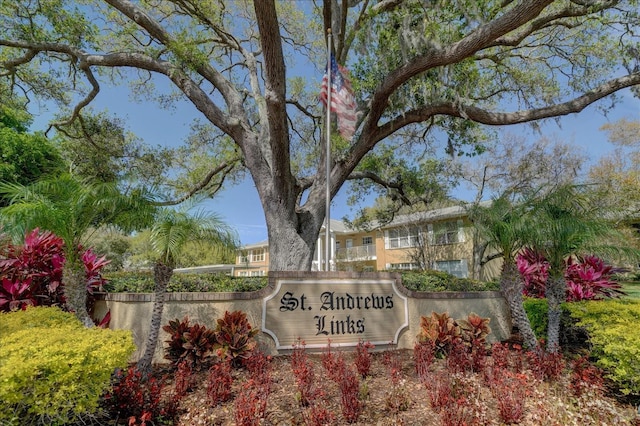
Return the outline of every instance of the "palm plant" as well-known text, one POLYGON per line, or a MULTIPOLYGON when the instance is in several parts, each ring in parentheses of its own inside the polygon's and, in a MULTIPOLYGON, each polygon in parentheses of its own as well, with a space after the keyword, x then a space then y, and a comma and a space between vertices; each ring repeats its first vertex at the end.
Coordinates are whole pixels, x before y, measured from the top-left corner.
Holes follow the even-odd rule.
POLYGON ((565 278, 566 262, 569 257, 590 254, 606 257, 623 255, 633 257, 637 256, 637 251, 629 247, 623 235, 615 227, 613 223, 601 215, 599 210, 591 206, 584 187, 576 185, 562 185, 529 201, 531 208, 529 214, 532 219, 531 233, 529 241, 531 248, 545 258, 549 264, 548 277, 545 294, 548 306, 547 350, 555 353, 559 348, 561 305, 566 299, 566 282, 565 278))
POLYGON ((518 328, 528 349, 533 350, 539 347, 523 304, 523 280, 517 268, 516 259, 517 253, 524 245, 527 238, 528 228, 524 205, 511 202, 507 195, 495 199, 489 206, 476 205, 469 212, 472 221, 487 245, 487 249, 494 251, 492 258, 502 257, 503 261, 500 277, 500 289, 509 306, 513 322, 518 328))
POLYGON ((116 185, 84 180, 70 174, 44 178, 28 185, 0 182, 0 196, 9 200, 9 206, 0 209, 0 224, 14 239, 23 238, 26 233, 36 228, 47 230, 62 238, 64 245, 65 263, 63 271, 64 294, 67 306, 88 327, 93 326, 93 322, 89 316, 86 307, 86 279, 79 249, 83 247, 90 237, 91 231, 105 224, 116 224, 126 229, 133 229, 143 225, 151 216, 153 209, 149 200, 142 192, 132 195, 123 194, 116 185))
POLYGON ((154 290, 155 296, 149 333, 144 353, 138 363, 138 370, 146 374, 150 369, 160 330, 166 291, 178 258, 189 242, 214 242, 219 250, 234 250, 237 246, 237 236, 216 214, 198 211, 193 214, 189 213, 191 205, 187 204, 178 210, 165 208, 158 211, 151 228, 150 243, 157 257, 154 267, 154 290))

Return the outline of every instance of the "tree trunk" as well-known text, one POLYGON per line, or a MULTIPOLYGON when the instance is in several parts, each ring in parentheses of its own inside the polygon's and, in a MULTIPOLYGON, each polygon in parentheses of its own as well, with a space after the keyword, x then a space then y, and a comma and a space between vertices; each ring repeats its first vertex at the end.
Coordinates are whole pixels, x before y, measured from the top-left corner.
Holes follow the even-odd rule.
POLYGON ((561 314, 561 305, 566 299, 566 282, 563 275, 555 276, 550 275, 547 281, 546 294, 545 292, 548 304, 548 318, 547 341, 547 352, 551 352, 555 353, 559 350, 560 344, 559 338, 560 334, 561 314))
POLYGON ((274 225, 273 221, 268 227, 269 249, 269 270, 274 271, 310 271, 316 246, 318 233, 313 233, 309 231, 302 233, 295 227, 276 222, 274 225))
POLYGON ((64 294, 66 301, 67 308, 76 315, 77 318, 88 328, 94 327, 94 323, 88 313, 86 306, 87 299, 86 276, 83 266, 70 261, 65 263, 63 270, 63 274, 64 294))
POLYGON ((472 278, 476 280, 481 280, 482 260, 487 247, 486 243, 482 242, 477 230, 474 227, 473 238, 473 249, 472 254, 473 258, 472 261, 473 263, 472 278))
POLYGON ((157 345, 161 324, 166 291, 169 282, 173 274, 173 268, 161 263, 156 263, 154 267, 154 287, 155 296, 148 337, 144 353, 137 365, 138 370, 146 376, 150 371, 153 358, 157 345))
POLYGON ((324 203, 318 200, 319 194, 310 194, 305 205, 306 209, 296 209, 295 199, 291 197, 283 199, 276 197, 273 190, 276 184, 267 184, 268 179, 255 179, 258 190, 261 194, 262 203, 268 230, 269 252, 269 271, 310 271, 319 233, 325 216, 324 203))
POLYGON ((515 262, 505 260, 502 269, 500 284, 501 291, 508 303, 511 313, 512 321, 518 328, 523 338, 524 342, 525 348, 529 350, 538 350, 538 343, 523 305, 523 282, 516 265, 515 262))

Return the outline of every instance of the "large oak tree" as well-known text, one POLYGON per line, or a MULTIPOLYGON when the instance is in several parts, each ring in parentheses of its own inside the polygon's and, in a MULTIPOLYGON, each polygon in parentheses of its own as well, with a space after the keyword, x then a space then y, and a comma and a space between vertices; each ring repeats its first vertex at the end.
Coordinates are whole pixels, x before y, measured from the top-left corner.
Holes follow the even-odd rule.
POLYGON ((202 115, 199 146, 207 146, 208 164, 199 163, 177 183, 170 204, 198 192, 213 194, 228 174, 248 169, 263 205, 268 230, 271 270, 308 270, 311 266, 317 237, 325 215, 325 184, 333 197, 350 179, 363 179, 404 202, 425 201, 424 195, 407 187, 421 179, 408 179, 394 167, 408 163, 419 173, 421 159, 429 160, 432 139, 443 138, 449 154, 476 143, 475 135, 483 125, 510 125, 576 113, 599 100, 640 84, 638 65, 638 1, 572 0, 509 1, 329 0, 315 2, 159 0, 37 0, 26 2, 0 0, 0 78, 5 78, 20 95, 53 99, 69 107, 53 125, 60 127, 83 116, 83 109, 112 84, 129 82, 135 94, 145 93, 166 104, 176 98, 153 88, 168 83, 180 97, 192 103, 202 115), (349 65, 359 107, 358 127, 352 141, 334 136, 329 176, 325 171, 323 151, 320 147, 322 112, 316 98, 325 58, 323 35, 330 26, 334 36, 333 49, 340 63, 349 65), (402 160, 384 167, 370 168, 379 152, 385 154, 394 149, 402 160), (318 71, 302 77, 295 61, 318 71))

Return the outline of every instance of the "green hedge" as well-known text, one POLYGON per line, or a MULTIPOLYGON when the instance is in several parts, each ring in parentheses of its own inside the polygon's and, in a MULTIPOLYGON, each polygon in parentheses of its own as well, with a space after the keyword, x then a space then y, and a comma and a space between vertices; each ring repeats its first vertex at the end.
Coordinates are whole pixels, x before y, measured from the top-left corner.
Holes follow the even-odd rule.
MULTIPOLYGON (((169 292, 222 292, 255 291, 267 286, 268 282, 267 277, 232 277, 222 274, 206 274, 174 274, 169 282, 168 289, 169 292)), ((116 272, 103 275, 109 281, 105 287, 106 292, 117 292, 150 293, 154 291, 154 287, 153 272, 116 272)))
POLYGON ((410 272, 402 271, 402 282, 405 287, 414 291, 436 292, 447 291, 458 291, 462 292, 473 291, 490 291, 499 290, 499 283, 491 282, 483 282, 465 278, 458 278, 445 272, 437 271, 410 272))
POLYGON ((537 339, 546 339, 548 318, 548 305, 546 299, 542 299, 525 297, 523 303, 526 312, 533 331, 537 339))
POLYGON ((22 311, 0 314, 0 402, 0 425, 63 424, 78 422, 97 411, 100 396, 109 388, 111 376, 115 369, 125 367, 135 348, 130 331, 94 328, 86 329, 73 315, 52 307, 35 307, 22 311))
MULTIPOLYGON (((255 291, 266 287, 268 283, 268 277, 232 277, 222 274, 173 274, 168 287, 168 292, 222 292, 255 291)), ((458 278, 444 272, 436 271, 413 272, 401 271, 403 285, 413 291, 439 292, 444 291, 488 291, 499 290, 498 284, 494 282, 483 282, 470 279, 458 278)), ((154 291, 153 275, 152 271, 144 272, 119 272, 104 274, 109 283, 104 287, 107 292, 120 292, 149 293, 154 291)))

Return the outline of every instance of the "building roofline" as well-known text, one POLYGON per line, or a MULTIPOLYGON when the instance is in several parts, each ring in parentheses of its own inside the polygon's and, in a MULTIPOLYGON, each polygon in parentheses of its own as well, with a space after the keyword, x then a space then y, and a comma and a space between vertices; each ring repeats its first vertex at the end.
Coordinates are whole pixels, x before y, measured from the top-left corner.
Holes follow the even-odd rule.
MULTIPOLYGON (((381 230, 408 224, 429 221, 443 220, 453 218, 458 218, 467 215, 467 207, 471 203, 462 203, 453 206, 401 215, 397 215, 392 221, 386 224, 382 225, 374 221, 371 224, 370 230, 378 229, 381 230)), ((335 219, 330 219, 331 227, 331 232, 338 234, 349 234, 361 232, 361 230, 349 227, 344 221, 335 219)), ((241 250, 266 247, 269 246, 268 239, 257 243, 242 246, 241 250)), ((491 205, 492 201, 482 201, 479 205, 484 206, 491 205)), ((320 235, 324 234, 326 219, 320 230, 320 235)))
POLYGON ((268 247, 269 243, 268 244, 268 240, 265 240, 258 242, 244 245, 240 247, 240 250, 244 250, 258 248, 268 247))
POLYGON ((217 264, 215 265, 209 265, 193 267, 179 268, 174 269, 174 273, 180 274, 181 273, 198 273, 219 272, 232 271, 239 266, 235 264, 217 264))

